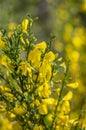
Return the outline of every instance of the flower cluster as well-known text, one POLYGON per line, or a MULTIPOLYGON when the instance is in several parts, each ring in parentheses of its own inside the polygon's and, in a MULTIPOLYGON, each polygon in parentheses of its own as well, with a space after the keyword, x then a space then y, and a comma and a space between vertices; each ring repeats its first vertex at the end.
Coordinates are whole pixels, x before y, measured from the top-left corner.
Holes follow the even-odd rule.
POLYGON ((31 28, 33 20, 31 18, 27 19, 24 19, 21 24, 15 28, 17 29, 11 30, 13 32, 11 33, 8 32, 1 34, 0 39, 1 52, 0 61, 0 112, 5 112, 5 113, 9 120, 13 123, 16 121, 20 124, 23 130, 68 130, 78 126, 79 125, 78 118, 76 119, 71 118, 70 114, 71 112, 71 102, 73 95, 72 88, 75 89, 79 86, 77 82, 73 83, 69 83, 68 81, 69 79, 68 75, 69 69, 69 60, 67 67, 64 62, 63 64, 62 58, 58 58, 60 57, 48 48, 50 43, 45 43, 47 42, 43 41, 39 43, 35 43, 36 39, 33 34, 31 30, 31 28))

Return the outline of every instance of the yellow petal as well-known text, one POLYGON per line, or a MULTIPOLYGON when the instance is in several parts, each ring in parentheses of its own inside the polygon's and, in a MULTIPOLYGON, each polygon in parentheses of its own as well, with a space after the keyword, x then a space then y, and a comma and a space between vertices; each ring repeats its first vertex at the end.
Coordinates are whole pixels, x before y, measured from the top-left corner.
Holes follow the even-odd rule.
POLYGON ((35 45, 35 49, 39 49, 40 50, 45 51, 45 50, 47 46, 45 41, 44 41, 40 43, 35 45))
POLYGON ((24 19, 22 22, 21 26, 23 33, 27 33, 27 30, 29 22, 28 19, 24 19))
POLYGON ((47 106, 45 104, 41 104, 39 108, 39 113, 43 115, 47 114, 48 113, 47 106))
POLYGON ((73 95, 72 91, 70 91, 64 96, 63 100, 71 100, 73 96, 73 95))
POLYGON ((56 58, 55 54, 51 51, 47 53, 46 52, 44 59, 45 60, 51 62, 56 58))
POLYGON ((74 82, 76 83, 71 83, 67 84, 67 88, 68 87, 76 89, 78 86, 78 82, 74 82))

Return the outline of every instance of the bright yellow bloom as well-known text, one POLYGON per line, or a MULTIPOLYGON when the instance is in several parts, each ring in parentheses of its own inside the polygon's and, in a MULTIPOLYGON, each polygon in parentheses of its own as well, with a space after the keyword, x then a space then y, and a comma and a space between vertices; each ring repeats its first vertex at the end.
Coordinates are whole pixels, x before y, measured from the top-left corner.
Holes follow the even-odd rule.
POLYGON ((41 59, 41 51, 37 50, 39 49, 35 49, 31 51, 28 56, 28 60, 30 60, 33 67, 34 66, 35 68, 39 68, 39 67, 41 63, 40 61, 41 59))
POLYGON ((40 79, 43 83, 44 81, 47 82, 50 80, 52 74, 52 70, 51 65, 47 62, 44 61, 40 68, 39 69, 39 81, 40 79))
POLYGON ((42 51, 46 51, 45 50, 47 46, 46 42, 44 41, 35 45, 35 49, 42 51))
POLYGON ((24 19, 22 22, 21 26, 22 30, 23 33, 27 33, 28 23, 29 25, 29 20, 28 19, 24 19))
POLYGON ((12 124, 6 117, 4 118, 5 117, 0 114, 0 130, 12 130, 12 124))
POLYGON ((41 43, 35 45, 35 48, 30 52, 28 56, 28 60, 30 60, 33 66, 37 68, 39 68, 41 64, 41 56, 42 52, 44 52, 46 48, 46 43, 45 42, 41 42, 41 43))
POLYGON ((71 83, 67 84, 67 88, 68 87, 76 89, 78 86, 78 82, 74 82, 76 83, 71 83))
POLYGON ((44 85, 38 86, 37 91, 36 89, 37 95, 39 95, 41 97, 48 98, 51 94, 50 85, 48 83, 44 83, 44 85))
POLYGON ((42 115, 46 115, 48 112, 46 104, 41 103, 39 107, 39 113, 42 115))
POLYGON ((69 101, 63 101, 62 105, 60 109, 62 111, 66 114, 70 111, 70 105, 69 101))
POLYGON ((56 57, 54 53, 51 51, 47 53, 46 52, 44 59, 45 60, 49 62, 51 62, 56 59, 54 58, 56 57))
POLYGON ((0 65, 2 65, 7 66, 9 59, 4 53, 0 59, 0 65))
POLYGON ((68 100, 68 101, 72 99, 73 95, 72 91, 70 91, 64 96, 63 100, 68 100))
POLYGON ((59 115, 59 119, 58 117, 59 123, 60 125, 65 126, 63 125, 67 126, 69 119, 69 115, 66 115, 63 114, 59 115))
POLYGON ((42 96, 46 98, 48 98, 51 94, 50 85, 47 83, 45 83, 43 88, 42 91, 42 96))
POLYGON ((54 105, 54 107, 57 103, 58 102, 57 99, 52 98, 48 98, 46 99, 42 99, 42 103, 48 105, 54 105))

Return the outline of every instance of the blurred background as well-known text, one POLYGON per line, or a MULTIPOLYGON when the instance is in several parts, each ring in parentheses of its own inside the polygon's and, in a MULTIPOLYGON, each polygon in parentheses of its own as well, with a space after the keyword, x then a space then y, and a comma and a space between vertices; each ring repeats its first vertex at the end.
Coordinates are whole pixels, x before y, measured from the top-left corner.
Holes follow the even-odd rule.
POLYGON ((27 14, 31 14, 31 15, 33 18, 38 17, 38 20, 34 22, 33 27, 33 32, 34 32, 38 42, 45 40, 45 41, 49 41, 51 33, 55 35, 56 37, 52 45, 52 49, 55 51, 59 52, 59 55, 63 57, 67 60, 69 57, 71 61, 70 70, 71 77, 73 77, 72 79, 73 83, 74 81, 78 81, 79 82, 79 86, 77 90, 73 92, 75 92, 74 100, 73 102, 75 107, 73 108, 74 112, 76 109, 78 114, 80 110, 81 109, 83 100, 86 98, 86 0, 13 0, 0 0, 0 29, 4 28, 8 28, 7 27, 10 22, 17 23, 21 23, 22 19, 26 18, 27 14))

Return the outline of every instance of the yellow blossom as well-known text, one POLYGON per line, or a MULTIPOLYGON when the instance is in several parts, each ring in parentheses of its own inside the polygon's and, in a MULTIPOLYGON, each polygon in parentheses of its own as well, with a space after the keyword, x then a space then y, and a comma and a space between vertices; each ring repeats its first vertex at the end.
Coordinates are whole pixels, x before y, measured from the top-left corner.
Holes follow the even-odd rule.
POLYGON ((39 68, 39 67, 41 63, 40 61, 41 59, 41 51, 37 50, 39 49, 35 49, 31 51, 28 56, 28 60, 30 60, 33 67, 34 66, 35 68, 39 68))
POLYGON ((78 82, 74 82, 76 83, 71 83, 67 84, 67 88, 68 87, 76 89, 78 86, 78 82))
POLYGON ((9 59, 4 53, 0 59, 0 65, 2 65, 7 66, 9 59))
POLYGON ((51 98, 45 98, 47 99, 42 99, 42 103, 48 105, 56 105, 58 103, 57 99, 51 98))
POLYGON ((70 91, 64 96, 63 100, 71 100, 73 96, 73 95, 72 91, 70 91))
POLYGON ((51 51, 47 53, 46 52, 44 59, 45 60, 49 62, 52 62, 55 58, 56 57, 54 53, 51 51))
POLYGON ((43 88, 42 91, 42 96, 48 98, 51 94, 50 85, 47 83, 45 83, 43 88))
POLYGON ((60 109, 65 112, 66 115, 70 110, 70 105, 69 101, 63 101, 62 105, 60 109))
POLYGON ((30 74, 29 75, 31 78, 32 74, 32 68, 28 62, 26 61, 22 61, 24 62, 21 62, 18 68, 17 72, 18 74, 21 70, 22 71, 22 75, 30 74))
POLYGON ((34 129, 32 130, 43 130, 43 126, 41 125, 37 126, 39 125, 35 125, 34 129))
POLYGON ((16 117, 14 113, 8 112, 6 114, 7 118, 11 121, 13 121, 15 118, 16 117))
POLYGON ((2 36, 0 34, 0 48, 1 48, 5 47, 5 43, 2 39, 2 36))
POLYGON ((46 104, 41 103, 39 107, 39 113, 42 115, 46 115, 48 112, 46 104))
POLYGON ((37 68, 39 68, 41 64, 41 56, 42 52, 44 52, 46 48, 46 41, 45 43, 44 41, 40 43, 35 45, 34 49, 30 52, 28 56, 28 60, 30 60, 33 66, 37 68))
POLYGON ((4 86, 1 86, 0 84, 0 92, 3 93, 10 92, 10 89, 8 87, 4 86))
POLYGON ((21 105, 20 107, 16 107, 13 109, 13 113, 19 115, 23 114, 25 110, 21 105))
POLYGON ((28 23, 29 25, 29 20, 28 19, 24 19, 22 22, 21 26, 23 33, 27 33, 28 23))
POLYGON ((43 81, 42 82, 46 81, 47 83, 50 79, 52 74, 52 69, 50 64, 45 61, 44 61, 40 68, 39 69, 39 80, 43 81))
POLYGON ((59 124, 63 126, 65 126, 63 125, 67 126, 69 119, 69 115, 59 114, 58 119, 59 124))
POLYGON ((13 22, 10 22, 8 25, 8 29, 13 31, 17 26, 17 24, 13 22))
POLYGON ((45 50, 47 46, 45 41, 42 42, 35 45, 35 49, 42 50, 40 51, 45 51, 45 50))

